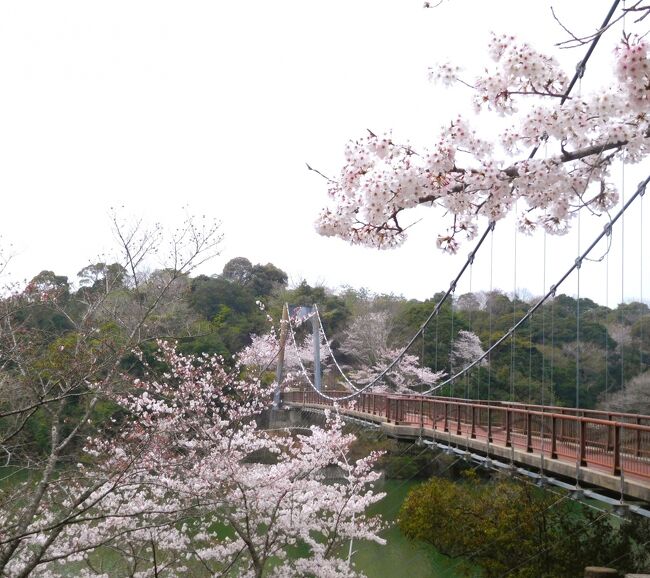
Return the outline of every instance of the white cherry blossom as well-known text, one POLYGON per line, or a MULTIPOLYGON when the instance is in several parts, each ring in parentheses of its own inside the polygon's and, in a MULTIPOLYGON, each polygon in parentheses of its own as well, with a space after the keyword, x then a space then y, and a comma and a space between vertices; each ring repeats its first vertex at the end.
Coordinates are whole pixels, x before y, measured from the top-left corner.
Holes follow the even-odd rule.
MULTIPOLYGON (((650 64, 646 39, 627 33, 619 43, 611 76, 593 93, 567 96, 568 76, 553 57, 541 53, 512 35, 493 35, 487 49, 491 61, 484 75, 465 83, 473 87, 473 104, 481 115, 496 114, 504 122, 502 130, 490 141, 479 138, 470 121, 458 116, 445 126, 429 146, 416 149, 388 134, 378 135, 370 133, 345 145, 345 161, 338 179, 329 183, 330 204, 320 214, 315 226, 320 234, 340 237, 352 243, 384 248, 396 247, 406 239, 409 210, 422 205, 440 209, 451 221, 447 232, 440 233, 437 243, 441 249, 455 253, 463 239, 472 239, 477 233, 477 222, 481 216, 493 222, 503 218, 520 199, 520 227, 527 232, 539 226, 554 234, 565 234, 576 211, 587 206, 597 213, 611 208, 618 200, 618 190, 609 173, 613 160, 624 158, 626 162, 639 162, 647 156, 650 131, 650 64), (546 158, 527 159, 529 152, 544 143, 546 158)), ((459 80, 461 72, 454 64, 444 63, 430 72, 431 77, 445 86, 459 80)))

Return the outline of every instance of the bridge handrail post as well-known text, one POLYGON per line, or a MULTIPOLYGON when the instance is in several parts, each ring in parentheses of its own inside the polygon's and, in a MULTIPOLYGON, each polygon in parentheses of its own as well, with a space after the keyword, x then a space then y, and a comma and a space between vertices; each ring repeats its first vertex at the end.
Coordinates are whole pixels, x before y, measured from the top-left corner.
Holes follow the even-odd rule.
POLYGON ((526 433, 527 437, 526 450, 529 453, 533 453, 532 438, 532 415, 529 410, 527 410, 526 417, 526 433))
POLYGON ((444 432, 448 432, 449 430, 449 423, 448 405, 449 405, 447 401, 445 401, 444 404, 444 432))
POLYGON ((558 417, 554 414, 552 415, 551 442, 551 459, 558 459, 557 446, 557 421, 558 417))
POLYGON ((425 396, 421 395, 420 402, 420 430, 421 428, 420 436, 422 433, 422 431, 424 427, 424 397, 425 396))
POLYGON ((387 422, 390 423, 391 421, 391 398, 387 396, 386 398, 385 396, 385 410, 387 422))
MULTIPOLYGON (((640 457, 641 455, 641 431, 642 430, 638 429, 636 430, 636 434, 635 453, 636 457, 640 457)), ((641 425, 641 417, 637 416, 635 421, 637 425, 641 425)))
POLYGON ((457 401, 456 403, 457 423, 456 434, 460 436, 461 434, 462 436, 461 417, 461 407, 460 405, 457 401))
POLYGON ((580 466, 587 466, 586 455, 586 439, 587 423, 585 419, 581 417, 580 424, 580 432, 579 453, 580 451, 579 460, 580 466))
POLYGON ((506 447, 512 447, 512 440, 511 436, 512 430, 512 412, 509 406, 506 410, 506 421, 505 425, 506 429, 506 438, 505 443, 506 447))
POLYGON ((437 419, 436 406, 438 402, 434 400, 431 400, 430 403, 431 417, 433 430, 437 430, 437 419))
POLYGON ((613 425, 614 447, 613 471, 613 475, 617 476, 621 476, 621 454, 620 450, 621 440, 621 424, 614 422, 613 425))
POLYGON ((487 424, 488 428, 487 435, 487 439, 488 443, 492 443, 493 441, 492 430, 492 407, 488 404, 487 411, 487 424))
POLYGON ((470 437, 473 439, 477 438, 476 437, 476 406, 472 404, 471 411, 471 432, 470 437))
MULTIPOLYGON (((613 438, 615 431, 614 433, 614 428, 609 427, 611 428, 608 428, 607 451, 610 452, 615 450, 614 445, 615 442, 613 438)), ((613 417, 611 413, 607 416, 608 421, 613 422, 613 417)))

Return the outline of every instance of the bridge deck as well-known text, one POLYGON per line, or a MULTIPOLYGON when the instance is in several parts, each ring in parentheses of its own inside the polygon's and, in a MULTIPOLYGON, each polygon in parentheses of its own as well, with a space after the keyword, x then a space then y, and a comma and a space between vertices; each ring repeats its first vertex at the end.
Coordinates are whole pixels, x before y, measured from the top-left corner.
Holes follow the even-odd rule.
MULTIPOLYGON (((642 500, 650 504, 650 416, 504 403, 491 403, 443 398, 378 394, 362 394, 353 400, 339 403, 340 412, 381 425, 388 435, 401 438, 415 439, 421 436, 558 475, 642 500)), ((287 391, 282 395, 285 405, 323 408, 334 404, 312 391, 287 391)), ((350 392, 337 392, 340 397, 350 392)))

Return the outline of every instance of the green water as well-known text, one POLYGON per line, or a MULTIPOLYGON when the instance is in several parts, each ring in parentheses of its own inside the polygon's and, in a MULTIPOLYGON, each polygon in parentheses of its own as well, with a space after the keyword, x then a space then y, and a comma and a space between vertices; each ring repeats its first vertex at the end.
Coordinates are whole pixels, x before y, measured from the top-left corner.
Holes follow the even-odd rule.
POLYGON ((440 554, 431 546, 422 542, 412 542, 404 536, 394 522, 403 501, 410 488, 416 486, 417 482, 394 480, 386 480, 379 489, 387 493, 386 497, 373 507, 373 512, 380 513, 390 526, 381 536, 388 541, 384 546, 373 543, 358 543, 353 546, 354 553, 352 559, 357 570, 362 572, 369 578, 399 578, 405 576, 409 578, 465 578, 469 576, 473 578, 480 576, 480 572, 470 573, 461 573, 459 561, 450 559, 440 554))

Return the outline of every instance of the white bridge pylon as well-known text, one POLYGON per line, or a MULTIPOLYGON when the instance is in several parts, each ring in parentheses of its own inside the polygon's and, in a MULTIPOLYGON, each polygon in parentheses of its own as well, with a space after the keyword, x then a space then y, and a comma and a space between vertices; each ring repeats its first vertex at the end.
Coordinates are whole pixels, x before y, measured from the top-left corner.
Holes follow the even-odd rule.
MULTIPOLYGON (((312 325, 313 357, 314 373, 312 386, 318 393, 322 393, 322 372, 320 358, 320 324, 316 305, 308 306, 303 305, 291 307, 285 303, 282 314, 278 360, 276 371, 276 382, 277 384, 274 395, 274 407, 279 407, 281 399, 281 386, 283 378, 285 353, 286 344, 288 331, 290 331, 294 347, 297 349, 293 328, 293 324, 301 324, 310 319, 312 325)), ((307 372, 299 357, 301 368, 307 377, 307 372)))

